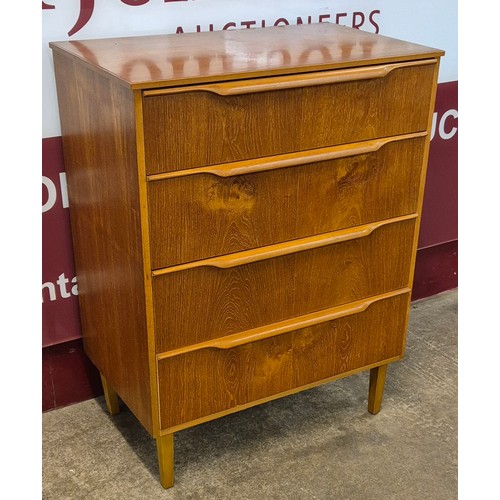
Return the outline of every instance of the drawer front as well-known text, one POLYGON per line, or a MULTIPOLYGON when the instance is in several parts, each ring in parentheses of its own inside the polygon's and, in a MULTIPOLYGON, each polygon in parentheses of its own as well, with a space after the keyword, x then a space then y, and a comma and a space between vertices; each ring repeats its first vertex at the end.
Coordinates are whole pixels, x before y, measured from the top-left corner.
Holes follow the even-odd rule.
POLYGON ((232 334, 404 287, 408 285, 415 218, 403 219, 399 222, 383 222, 264 248, 168 268, 153 274, 153 294, 157 353, 211 339, 232 334))
POLYGON ((218 84, 161 91, 171 93, 156 95, 158 91, 146 91, 143 101, 145 156, 147 173, 151 174, 281 154, 427 130, 428 117, 435 63, 417 61, 392 65, 301 75, 218 84), (374 68, 382 68, 376 77, 366 78, 374 68), (387 72, 386 68, 396 68, 387 72))
POLYGON ((406 136, 331 148, 319 153, 307 152, 299 156, 285 155, 247 162, 188 170, 171 174, 177 176, 148 183, 151 242, 151 262, 154 269, 273 244, 373 222, 416 212, 421 172, 426 136, 410 139, 406 136), (327 161, 315 161, 326 157, 327 161))
POLYGON ((258 336, 241 339, 228 345, 216 343, 163 359, 158 360, 158 370, 161 428, 165 429, 254 402, 322 380, 402 355, 410 295, 408 291, 392 297, 375 300, 362 312, 350 315, 349 306, 344 317, 259 340, 258 336))

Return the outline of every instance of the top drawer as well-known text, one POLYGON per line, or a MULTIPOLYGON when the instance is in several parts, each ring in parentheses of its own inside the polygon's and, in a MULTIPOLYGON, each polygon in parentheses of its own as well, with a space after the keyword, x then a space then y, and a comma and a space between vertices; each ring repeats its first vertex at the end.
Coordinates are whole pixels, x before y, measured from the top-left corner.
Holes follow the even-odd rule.
POLYGON ((426 130, 433 83, 436 59, 367 67, 182 87, 144 91, 143 110, 146 169, 148 174, 166 172, 285 153, 426 130))

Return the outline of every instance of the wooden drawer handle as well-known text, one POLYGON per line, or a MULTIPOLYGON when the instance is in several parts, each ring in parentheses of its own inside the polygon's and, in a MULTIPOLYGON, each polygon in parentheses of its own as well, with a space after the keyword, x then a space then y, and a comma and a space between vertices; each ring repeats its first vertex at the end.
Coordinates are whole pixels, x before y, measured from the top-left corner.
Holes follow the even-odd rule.
POLYGON ((373 303, 407 293, 411 292, 411 288, 403 288, 365 299, 311 313, 283 321, 220 338, 200 343, 187 346, 156 355, 158 360, 169 358, 203 349, 229 349, 250 343, 259 341, 293 331, 310 327, 315 325, 362 312, 369 308, 373 303))
POLYGON ((362 67, 338 70, 323 71, 275 77, 270 77, 236 81, 181 87, 147 90, 143 92, 144 97, 195 91, 204 91, 223 96, 230 96, 305 87, 355 81, 385 77, 393 70, 402 68, 435 64, 437 59, 427 59, 414 61, 374 66, 362 67))
POLYGON ((427 136, 427 131, 408 134, 373 140, 316 149, 249 160, 240 161, 197 168, 150 175, 146 178, 149 182, 201 174, 210 174, 222 178, 274 170, 306 164, 353 156, 375 152, 390 142, 406 140, 427 136))
POLYGON ((157 276, 200 267, 213 267, 224 269, 240 266, 251 263, 326 246, 367 236, 377 229, 383 226, 416 218, 419 214, 410 214, 390 219, 355 227, 322 234, 258 248, 218 257, 191 262, 184 264, 153 270, 152 275, 157 276))

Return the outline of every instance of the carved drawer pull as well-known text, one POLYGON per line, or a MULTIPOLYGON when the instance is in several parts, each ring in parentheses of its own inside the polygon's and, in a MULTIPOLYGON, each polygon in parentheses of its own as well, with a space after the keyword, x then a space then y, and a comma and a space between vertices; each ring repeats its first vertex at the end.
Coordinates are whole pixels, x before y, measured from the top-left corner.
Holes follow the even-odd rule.
POLYGON ((436 63, 437 59, 427 59, 407 62, 366 67, 298 74, 275 77, 262 78, 192 86, 157 89, 144 91, 144 97, 194 91, 204 91, 214 93, 221 96, 229 96, 306 87, 386 77, 393 70, 407 67, 427 65, 436 63))
POLYGON ((390 142, 402 141, 427 136, 427 131, 413 133, 336 146, 321 148, 293 153, 215 165, 190 169, 167 172, 147 176, 149 182, 200 174, 210 174, 219 177, 228 177, 274 170, 306 164, 348 157, 375 152, 390 142))
POLYGON ((225 269, 308 250, 322 247, 367 236, 377 229, 385 225, 418 218, 418 214, 410 214, 390 219, 355 227, 322 234, 249 250, 208 259, 201 260, 151 271, 153 276, 159 276, 175 272, 201 267, 213 267, 225 269))
POLYGON ((369 308, 374 303, 386 299, 411 292, 411 288, 403 288, 347 304, 330 308, 272 324, 220 338, 171 350, 157 355, 158 360, 169 358, 203 349, 229 349, 254 342, 281 335, 289 332, 306 328, 343 317, 360 313, 369 308))

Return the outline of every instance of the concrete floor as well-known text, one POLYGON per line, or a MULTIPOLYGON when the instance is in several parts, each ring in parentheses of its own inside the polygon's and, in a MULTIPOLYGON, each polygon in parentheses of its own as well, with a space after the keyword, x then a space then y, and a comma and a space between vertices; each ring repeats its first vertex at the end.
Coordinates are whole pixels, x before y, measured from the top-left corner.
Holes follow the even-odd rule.
POLYGON ((457 498, 457 296, 456 289, 412 304, 406 359, 389 366, 382 411, 374 417, 367 412, 368 372, 363 373, 179 432, 175 436, 175 487, 164 491, 159 484, 155 443, 126 408, 112 419, 106 414, 102 397, 43 414, 43 499, 180 499, 293 500, 328 499, 351 500, 363 499, 436 500, 457 498))

